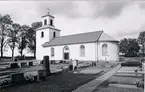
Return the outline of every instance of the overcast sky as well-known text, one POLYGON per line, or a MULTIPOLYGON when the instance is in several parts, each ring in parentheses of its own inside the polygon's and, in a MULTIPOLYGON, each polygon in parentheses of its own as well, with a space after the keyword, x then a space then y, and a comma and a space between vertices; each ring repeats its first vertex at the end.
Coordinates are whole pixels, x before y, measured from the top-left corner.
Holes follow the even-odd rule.
POLYGON ((51 9, 50 10, 50 14, 54 15, 55 17, 54 23, 55 27, 61 29, 61 35, 67 35, 93 31, 102 30, 115 38, 119 40, 125 37, 137 37, 140 31, 141 31, 145 30, 145 2, 141 1, 131 0, 119 0, 111 0, 113 1, 108 0, 98 1, 100 0, 88 1, 63 1, 57 0, 59 1, 0 1, 0 14, 4 15, 5 14, 10 14, 12 18, 13 21, 17 23, 30 25, 33 22, 37 21, 41 21, 41 16, 46 14, 47 12, 47 8, 51 9))

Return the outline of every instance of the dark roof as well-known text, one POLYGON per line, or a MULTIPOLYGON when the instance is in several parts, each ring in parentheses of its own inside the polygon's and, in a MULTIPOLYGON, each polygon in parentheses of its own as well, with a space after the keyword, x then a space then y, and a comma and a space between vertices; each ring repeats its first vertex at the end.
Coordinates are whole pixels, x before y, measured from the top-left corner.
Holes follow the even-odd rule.
POLYGON ((48 16, 55 18, 55 17, 49 14, 45 14, 47 15, 43 15, 42 18, 48 16))
POLYGON ((70 35, 57 37, 48 42, 46 42, 41 46, 46 47, 53 46, 64 45, 73 44, 82 43, 86 43, 98 41, 103 31, 97 31, 93 32, 83 33, 80 34, 70 35))
POLYGON ((56 28, 56 27, 48 25, 43 25, 43 26, 36 29, 36 31, 44 29, 49 29, 47 28, 53 29, 58 31, 62 31, 61 30, 56 28))

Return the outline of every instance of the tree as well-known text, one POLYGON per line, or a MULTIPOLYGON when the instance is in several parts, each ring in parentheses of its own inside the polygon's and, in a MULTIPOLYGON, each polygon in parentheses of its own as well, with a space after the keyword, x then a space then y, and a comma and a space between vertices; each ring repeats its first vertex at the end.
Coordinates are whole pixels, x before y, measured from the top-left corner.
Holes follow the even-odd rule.
POLYGON ((0 47, 1 57, 3 57, 3 53, 7 44, 6 45, 7 41, 7 33, 9 32, 7 32, 9 25, 10 25, 14 22, 11 20, 10 14, 9 16, 8 14, 3 16, 1 14, 0 17, 0 36, 1 34, 0 39, 0 47))
MULTIPOLYGON (((27 46, 28 41, 27 40, 27 34, 26 36, 28 29, 29 31, 30 27, 26 25, 22 25, 20 30, 19 37, 19 42, 18 46, 19 52, 21 56, 21 59, 23 55, 23 51, 27 46)), ((31 34, 30 32, 29 34, 31 34)))
POLYGON ((31 27, 27 32, 28 46, 30 52, 33 53, 34 53, 34 57, 36 57, 36 31, 35 30, 40 27, 42 26, 42 22, 35 22, 31 24, 31 27))
POLYGON ((31 24, 32 29, 34 30, 42 26, 42 22, 35 22, 31 24))
POLYGON ((124 38, 124 39, 120 41, 120 52, 125 53, 125 56, 130 57, 138 56, 137 55, 138 51, 139 53, 140 47, 138 43, 137 39, 133 39, 129 38, 129 39, 124 38))
POLYGON ((141 32, 140 33, 138 37, 138 41, 142 48, 142 50, 141 50, 143 54, 144 57, 145 51, 145 31, 143 31, 141 32))
POLYGON ((128 53, 127 52, 128 47, 127 49, 128 45, 128 40, 129 39, 125 38, 121 40, 120 43, 119 47, 120 49, 119 48, 120 52, 124 53, 128 53))
POLYGON ((8 40, 8 45, 12 51, 12 61, 14 58, 14 49, 16 48, 18 41, 18 33, 20 29, 20 25, 15 23, 13 24, 12 25, 10 29, 9 27, 8 37, 9 35, 8 40))

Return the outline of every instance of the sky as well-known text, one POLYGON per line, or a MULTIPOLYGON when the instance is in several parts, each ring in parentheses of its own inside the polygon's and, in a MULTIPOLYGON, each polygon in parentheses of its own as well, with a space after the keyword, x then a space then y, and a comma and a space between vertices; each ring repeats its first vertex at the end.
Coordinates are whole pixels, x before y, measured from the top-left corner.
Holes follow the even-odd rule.
MULTIPOLYGON (((139 34, 139 32, 144 31, 145 31, 145 1, 129 0, 88 0, 90 1, 77 0, 73 1, 69 0, 62 0, 48 1, 44 0, 30 1, 26 0, 26 1, 21 0, 21 1, 15 0, 17 1, 7 1, 9 0, 3 1, 4 0, 0 1, 0 14, 5 15, 5 14, 9 14, 14 22, 23 25, 23 24, 32 25, 30 24, 37 21, 41 21, 41 16, 45 15, 48 11, 49 8, 49 13, 55 17, 54 22, 54 26, 57 28, 62 30, 60 34, 61 36, 87 32, 97 31, 102 30, 106 33, 115 38, 118 40, 120 40, 126 37, 127 38, 137 38, 139 34)), ((8 50, 4 55, 11 56, 11 51, 8 50)), ((15 55, 18 55, 18 51, 15 51, 15 55)))
POLYGON ((41 21, 41 16, 46 14, 48 10, 46 9, 49 9, 50 14, 54 16, 55 16, 54 24, 56 28, 61 29, 61 35, 67 35, 80 33, 96 31, 102 30, 112 36, 118 40, 125 38, 133 38, 138 37, 139 33, 140 32, 145 30, 145 1, 129 0, 102 0, 104 1, 94 0, 85 1, 79 0, 80 1, 74 0, 76 1, 68 0, 62 0, 48 1, 39 0, 35 1, 0 1, 0 14, 4 15, 5 14, 10 14, 13 21, 20 24, 24 24, 31 25, 31 23, 38 21, 41 21))

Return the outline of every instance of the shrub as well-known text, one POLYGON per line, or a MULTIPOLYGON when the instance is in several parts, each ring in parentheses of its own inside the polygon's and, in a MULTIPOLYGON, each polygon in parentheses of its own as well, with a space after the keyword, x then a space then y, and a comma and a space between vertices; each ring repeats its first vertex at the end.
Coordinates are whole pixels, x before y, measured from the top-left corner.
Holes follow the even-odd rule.
POLYGON ((0 82, 1 87, 3 85, 7 85, 11 83, 11 82, 10 78, 4 78, 6 79, 1 79, 0 82))
POLYGON ((139 62, 124 62, 126 63, 121 63, 121 66, 139 66, 143 65, 139 62))

